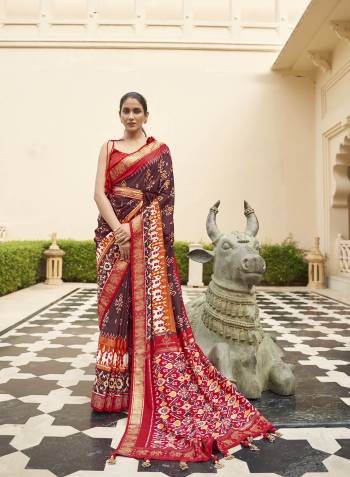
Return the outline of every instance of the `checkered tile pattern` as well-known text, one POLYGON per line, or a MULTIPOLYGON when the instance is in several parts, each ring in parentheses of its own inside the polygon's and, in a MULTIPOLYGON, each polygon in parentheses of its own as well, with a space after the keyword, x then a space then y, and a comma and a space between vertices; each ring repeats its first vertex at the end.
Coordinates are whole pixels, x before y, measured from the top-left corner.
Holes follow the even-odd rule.
MULTIPOLYGON (((90 406, 90 396, 94 375, 95 355, 98 335, 97 320, 96 289, 80 288, 53 305, 3 334, 0 338, 0 474, 5 477, 52 477, 57 476, 96 477, 108 474, 132 477, 146 472, 152 476, 216 475, 282 477, 349 477, 350 470, 350 307, 309 291, 289 292, 259 291, 257 295, 264 330, 274 336, 285 353, 285 361, 292 363, 297 380, 296 396, 283 397, 267 392, 254 403, 284 434, 272 444, 264 440, 255 439, 260 452, 254 452, 238 446, 232 450, 236 458, 227 460, 223 469, 216 469, 211 462, 190 463, 187 471, 180 470, 177 462, 165 461, 153 461, 151 467, 143 468, 139 460, 119 457, 115 466, 105 463, 111 447, 116 446, 125 429, 127 414, 95 413, 90 406)), ((203 289, 183 288, 184 303, 202 293, 203 289)))

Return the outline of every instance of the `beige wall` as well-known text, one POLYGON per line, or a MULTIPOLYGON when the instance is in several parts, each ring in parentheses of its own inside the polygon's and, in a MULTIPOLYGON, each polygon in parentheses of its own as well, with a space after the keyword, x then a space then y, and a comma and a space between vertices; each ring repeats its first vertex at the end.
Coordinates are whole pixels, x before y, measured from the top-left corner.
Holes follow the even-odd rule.
POLYGON ((336 237, 340 232, 345 239, 350 239, 349 232, 349 215, 348 198, 350 191, 350 182, 346 172, 346 167, 341 167, 340 173, 336 172, 337 164, 350 164, 350 157, 340 158, 336 156, 341 152, 346 136, 350 138, 350 58, 349 45, 344 41, 339 41, 332 53, 332 70, 324 73, 319 72, 316 79, 316 94, 315 98, 316 120, 316 155, 317 201, 318 205, 317 210, 318 227, 320 231, 324 249, 329 257, 328 266, 330 275, 337 274, 338 262, 336 258, 336 237))
MULTIPOLYGON (((256 210, 261 225, 260 240, 280 241, 291 232, 302 246, 309 247, 316 232, 313 83, 305 78, 285 78, 269 71, 290 25, 281 16, 287 5, 305 5, 309 2, 285 2, 274 2, 275 22, 266 17, 267 7, 246 27, 241 9, 236 21, 230 8, 231 24, 222 26, 215 38, 216 22, 226 21, 220 17, 208 26, 203 38, 194 45, 192 32, 198 27, 193 9, 180 37, 168 46, 169 33, 165 29, 154 45, 144 38, 145 16, 136 20, 138 45, 131 44, 125 33, 121 44, 114 36, 111 44, 105 45, 90 25, 96 15, 89 16, 89 38, 81 39, 77 29, 69 23, 71 36, 62 27, 54 33, 48 29, 47 14, 34 35, 21 29, 3 30, 0 44, 1 106, 1 130, 0 155, 1 179, 0 200, 1 208, 0 223, 8 228, 7 239, 46 238, 53 231, 66 238, 92 238, 98 212, 93 199, 93 186, 99 148, 106 139, 121 136, 123 132, 117 114, 119 98, 125 91, 136 90, 144 94, 149 102, 150 118, 146 132, 169 144, 173 156, 176 186, 175 239, 206 240, 205 220, 208 209, 219 197, 222 201, 218 221, 220 228, 230 230, 244 227, 243 200, 247 200, 256 210), (52 34, 60 36, 53 49, 52 34)), ((202 2, 202 13, 210 2, 202 2)), ((245 8, 249 2, 239 4, 245 8)))

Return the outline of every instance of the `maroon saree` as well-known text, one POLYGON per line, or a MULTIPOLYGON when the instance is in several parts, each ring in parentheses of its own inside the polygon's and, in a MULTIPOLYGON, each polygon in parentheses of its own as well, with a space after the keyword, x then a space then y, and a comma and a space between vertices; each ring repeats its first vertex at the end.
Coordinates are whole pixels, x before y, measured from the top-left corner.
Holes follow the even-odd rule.
POLYGON ((220 371, 213 366, 195 341, 184 306, 174 250, 174 229, 173 218, 175 193, 171 154, 167 145, 149 137, 146 144, 133 153, 127 154, 112 148, 106 172, 106 192, 119 221, 130 223, 131 237, 130 261, 121 260, 111 229, 99 214, 95 235, 97 266, 99 337, 96 364, 96 378, 92 389, 91 406, 98 411, 117 412, 128 409, 127 429, 112 456, 121 455, 135 458, 190 461, 208 461, 214 449, 225 453, 239 443, 250 447, 252 438, 261 435, 271 440, 275 429, 220 371))

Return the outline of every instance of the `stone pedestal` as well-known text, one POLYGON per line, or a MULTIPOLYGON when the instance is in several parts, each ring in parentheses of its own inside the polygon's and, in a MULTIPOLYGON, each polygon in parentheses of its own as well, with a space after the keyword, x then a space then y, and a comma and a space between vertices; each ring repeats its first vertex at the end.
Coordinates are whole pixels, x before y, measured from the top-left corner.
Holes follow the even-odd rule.
MULTIPOLYGON (((203 274, 203 264, 190 259, 189 260, 189 266, 188 281, 187 286, 190 287, 203 287, 204 285, 202 280, 203 274)), ((203 246, 200 244, 190 244, 189 247, 189 252, 193 251, 192 250, 200 248, 203 249, 203 246)))
POLYGON ((62 269, 63 257, 66 253, 60 249, 57 243, 57 234, 53 232, 52 237, 52 243, 49 248, 49 249, 43 252, 47 258, 46 267, 46 278, 45 283, 51 285, 56 285, 62 283, 62 269))
POLYGON ((306 259, 308 262, 308 288, 321 289, 326 288, 325 279, 325 257, 321 253, 319 247, 320 238, 315 236, 315 244, 314 246, 306 257, 306 259))

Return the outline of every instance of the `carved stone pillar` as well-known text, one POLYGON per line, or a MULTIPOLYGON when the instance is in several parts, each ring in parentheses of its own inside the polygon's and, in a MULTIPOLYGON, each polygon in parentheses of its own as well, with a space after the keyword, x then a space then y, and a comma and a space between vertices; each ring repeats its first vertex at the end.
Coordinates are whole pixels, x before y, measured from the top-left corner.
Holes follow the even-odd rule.
MULTIPOLYGON (((190 259, 189 260, 189 264, 188 281, 187 286, 192 287, 200 287, 204 286, 202 279, 203 275, 203 264, 190 259)), ((190 244, 189 247, 189 252, 194 249, 202 248, 204 247, 200 244, 190 244)))
POLYGON ((315 241, 315 245, 306 257, 306 259, 308 262, 308 287, 318 289, 322 288, 326 288, 325 281, 325 257, 321 253, 319 247, 320 238, 316 236, 315 241))
POLYGON ((57 243, 57 233, 52 233, 52 243, 48 249, 43 252, 47 258, 46 265, 46 278, 45 283, 50 285, 54 284, 54 285, 62 283, 62 271, 63 257, 66 253, 60 249, 57 243))

